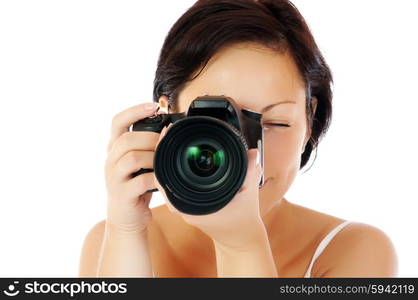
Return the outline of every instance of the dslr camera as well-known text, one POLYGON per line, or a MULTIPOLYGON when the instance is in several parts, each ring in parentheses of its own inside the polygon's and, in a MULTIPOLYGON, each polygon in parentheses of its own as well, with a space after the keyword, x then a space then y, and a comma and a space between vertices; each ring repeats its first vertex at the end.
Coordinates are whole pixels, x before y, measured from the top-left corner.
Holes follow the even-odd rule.
MULTIPOLYGON (((218 211, 228 203, 240 189, 244 181, 248 166, 247 149, 258 148, 260 155, 260 163, 263 168, 263 128, 261 122, 262 114, 239 108, 236 102, 230 97, 205 95, 194 99, 186 112, 176 113, 160 114, 140 120, 131 126, 131 131, 148 131, 160 133, 165 126, 172 125, 156 147, 152 169, 144 168, 132 174, 132 178, 147 172, 155 172, 155 176, 160 184, 164 189, 168 199, 176 209, 186 214, 199 215, 209 214, 218 211)), ((264 175, 259 182, 259 188, 264 182, 264 175)), ((159 189, 153 189, 146 192, 155 192, 159 189)))

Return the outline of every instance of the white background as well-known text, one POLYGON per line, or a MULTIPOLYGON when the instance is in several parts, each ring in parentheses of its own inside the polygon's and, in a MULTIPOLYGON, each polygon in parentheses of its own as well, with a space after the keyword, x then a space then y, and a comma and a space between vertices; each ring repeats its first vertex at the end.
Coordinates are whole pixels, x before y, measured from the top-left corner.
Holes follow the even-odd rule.
MULTIPOLYGON (((16 1, 0 1, 0 238, 0 276, 77 276, 80 252, 85 235, 92 226, 105 217, 106 195, 103 170, 111 120, 116 113, 138 103, 152 101, 152 84, 160 48, 169 29, 185 10, 193 4, 194 0, 124 1, 16 1)), ((399 258, 399 277, 418 277, 417 206, 417 100, 417 5, 415 1, 372 1, 294 0, 295 4, 307 21, 334 75, 334 114, 332 126, 319 147, 318 156, 312 168, 305 174, 300 173, 286 196, 292 202, 342 218, 366 223, 384 230, 394 242, 399 258)), ((151 207, 164 203, 159 193, 154 193, 151 207)))

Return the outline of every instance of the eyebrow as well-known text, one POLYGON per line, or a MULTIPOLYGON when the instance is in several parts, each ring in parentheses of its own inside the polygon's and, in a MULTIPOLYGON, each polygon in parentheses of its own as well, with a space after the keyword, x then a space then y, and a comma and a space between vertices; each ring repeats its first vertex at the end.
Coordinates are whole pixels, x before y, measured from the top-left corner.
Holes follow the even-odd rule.
POLYGON ((271 110, 272 108, 281 104, 291 103, 296 104, 296 102, 294 101, 287 100, 289 101, 284 101, 268 105, 269 106, 264 107, 261 111, 261 113, 265 113, 267 111, 271 110))

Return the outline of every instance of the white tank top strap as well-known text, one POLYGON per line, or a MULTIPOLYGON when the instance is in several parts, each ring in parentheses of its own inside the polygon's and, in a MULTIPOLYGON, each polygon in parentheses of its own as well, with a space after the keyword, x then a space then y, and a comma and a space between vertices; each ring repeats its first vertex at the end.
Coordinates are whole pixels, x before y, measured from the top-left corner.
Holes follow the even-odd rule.
POLYGON ((348 220, 344 222, 343 222, 337 226, 325 236, 318 246, 313 256, 309 266, 304 276, 304 278, 309 278, 311 275, 311 271, 314 263, 319 256, 337 233, 350 223, 353 222, 348 220))

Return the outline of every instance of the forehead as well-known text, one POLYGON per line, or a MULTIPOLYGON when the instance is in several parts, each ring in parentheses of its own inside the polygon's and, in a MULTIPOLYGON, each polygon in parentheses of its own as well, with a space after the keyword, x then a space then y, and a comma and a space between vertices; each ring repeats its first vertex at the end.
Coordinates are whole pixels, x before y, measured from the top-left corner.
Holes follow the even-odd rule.
POLYGON ((178 100, 178 107, 180 111, 184 111, 196 97, 208 94, 211 95, 224 95, 232 98, 237 102, 244 107, 256 110, 261 107, 264 107, 270 104, 286 100, 292 100, 303 106, 305 99, 305 92, 304 85, 293 59, 286 53, 281 53, 271 50, 260 45, 246 43, 244 44, 237 44, 223 49, 214 55, 209 61, 198 77, 188 83, 180 93, 178 100))

